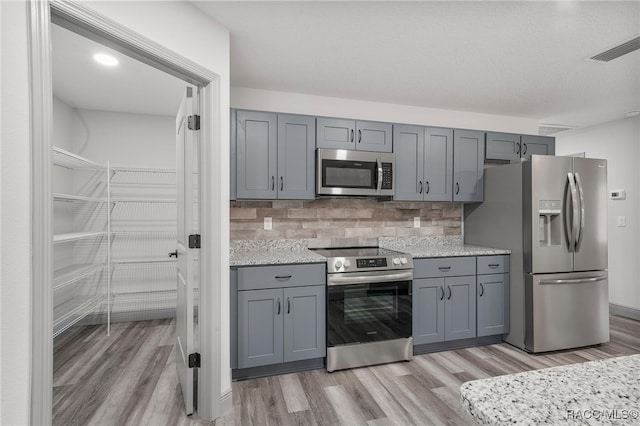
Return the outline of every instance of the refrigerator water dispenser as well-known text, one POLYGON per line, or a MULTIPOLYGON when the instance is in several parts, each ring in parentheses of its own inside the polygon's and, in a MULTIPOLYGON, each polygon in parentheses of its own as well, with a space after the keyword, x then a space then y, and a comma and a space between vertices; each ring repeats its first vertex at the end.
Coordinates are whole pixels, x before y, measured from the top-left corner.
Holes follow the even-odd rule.
POLYGON ((559 200, 540 200, 538 208, 539 220, 539 242, 540 246, 554 246, 561 245, 563 228, 562 227, 561 208, 563 203, 559 200))

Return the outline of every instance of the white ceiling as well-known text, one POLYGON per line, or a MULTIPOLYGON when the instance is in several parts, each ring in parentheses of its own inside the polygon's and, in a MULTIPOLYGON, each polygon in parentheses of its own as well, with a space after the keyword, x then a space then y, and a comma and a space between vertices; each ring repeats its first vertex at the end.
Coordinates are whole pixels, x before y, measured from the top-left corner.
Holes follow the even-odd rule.
MULTIPOLYGON (((365 1, 290 2, 196 1, 194 5, 229 29, 231 34, 231 82, 233 86, 246 87, 532 118, 541 123, 580 127, 622 118, 626 112, 640 108, 640 51, 603 64, 587 61, 589 57, 640 34, 640 1, 612 2, 483 2, 435 1, 431 2, 365 1)), ((174 115, 186 83, 71 32, 53 25, 53 75, 55 95, 73 107, 90 109, 165 115, 174 115), (98 51, 109 51, 121 61, 117 68, 104 68, 94 62, 91 56, 98 51)))
POLYGON ((179 79, 61 27, 57 25, 52 25, 52 57, 53 89, 54 95, 73 108, 171 116, 176 116, 185 88, 188 84, 179 79), (119 59, 119 65, 112 68, 100 65, 93 60, 94 53, 107 53, 119 59))
POLYGON ((542 123, 572 126, 584 126, 622 118, 627 111, 640 108, 640 55, 638 51, 604 64, 587 61, 589 57, 640 34, 640 1, 579 2, 573 1, 549 2, 397 2, 339 1, 317 2, 243 2, 195 1, 194 5, 231 30, 231 84, 235 86, 312 94, 532 118, 542 123))

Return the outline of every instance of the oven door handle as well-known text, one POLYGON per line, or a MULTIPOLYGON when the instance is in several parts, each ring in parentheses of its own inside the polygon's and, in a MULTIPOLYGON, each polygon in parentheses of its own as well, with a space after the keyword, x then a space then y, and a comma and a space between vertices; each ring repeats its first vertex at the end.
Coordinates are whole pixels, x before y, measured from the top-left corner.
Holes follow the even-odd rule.
POLYGON ((413 280, 413 274, 412 270, 396 273, 387 273, 372 275, 360 275, 354 274, 354 276, 348 276, 337 274, 329 274, 327 280, 327 285, 330 286, 342 285, 361 284, 384 282, 404 281, 413 280))

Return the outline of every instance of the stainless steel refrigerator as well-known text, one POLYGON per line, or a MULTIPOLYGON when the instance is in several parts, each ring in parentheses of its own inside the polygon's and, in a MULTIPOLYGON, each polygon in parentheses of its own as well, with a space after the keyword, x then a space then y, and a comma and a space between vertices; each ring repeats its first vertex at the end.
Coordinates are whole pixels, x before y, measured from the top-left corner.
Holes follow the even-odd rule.
POLYGON ((466 243, 511 249, 510 330, 504 337, 505 341, 531 352, 544 352, 598 344, 609 341, 609 317, 607 255, 607 160, 568 157, 534 156, 528 161, 484 169, 485 199, 482 204, 465 206, 464 234, 466 243))

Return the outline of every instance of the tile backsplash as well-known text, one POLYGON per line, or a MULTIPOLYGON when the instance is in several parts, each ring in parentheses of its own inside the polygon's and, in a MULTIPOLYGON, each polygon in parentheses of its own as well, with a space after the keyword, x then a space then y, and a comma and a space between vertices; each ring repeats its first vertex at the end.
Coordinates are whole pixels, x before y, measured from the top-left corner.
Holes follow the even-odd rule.
POLYGON ((327 198, 309 201, 232 201, 230 212, 230 235, 232 240, 271 239, 305 239, 309 241, 310 246, 329 246, 351 241, 359 241, 375 239, 383 237, 424 236, 462 236, 462 204, 450 202, 380 202, 375 199, 350 199, 327 198), (272 217, 272 230, 263 230, 265 217, 272 217), (420 217, 420 228, 414 228, 414 217, 420 217))

